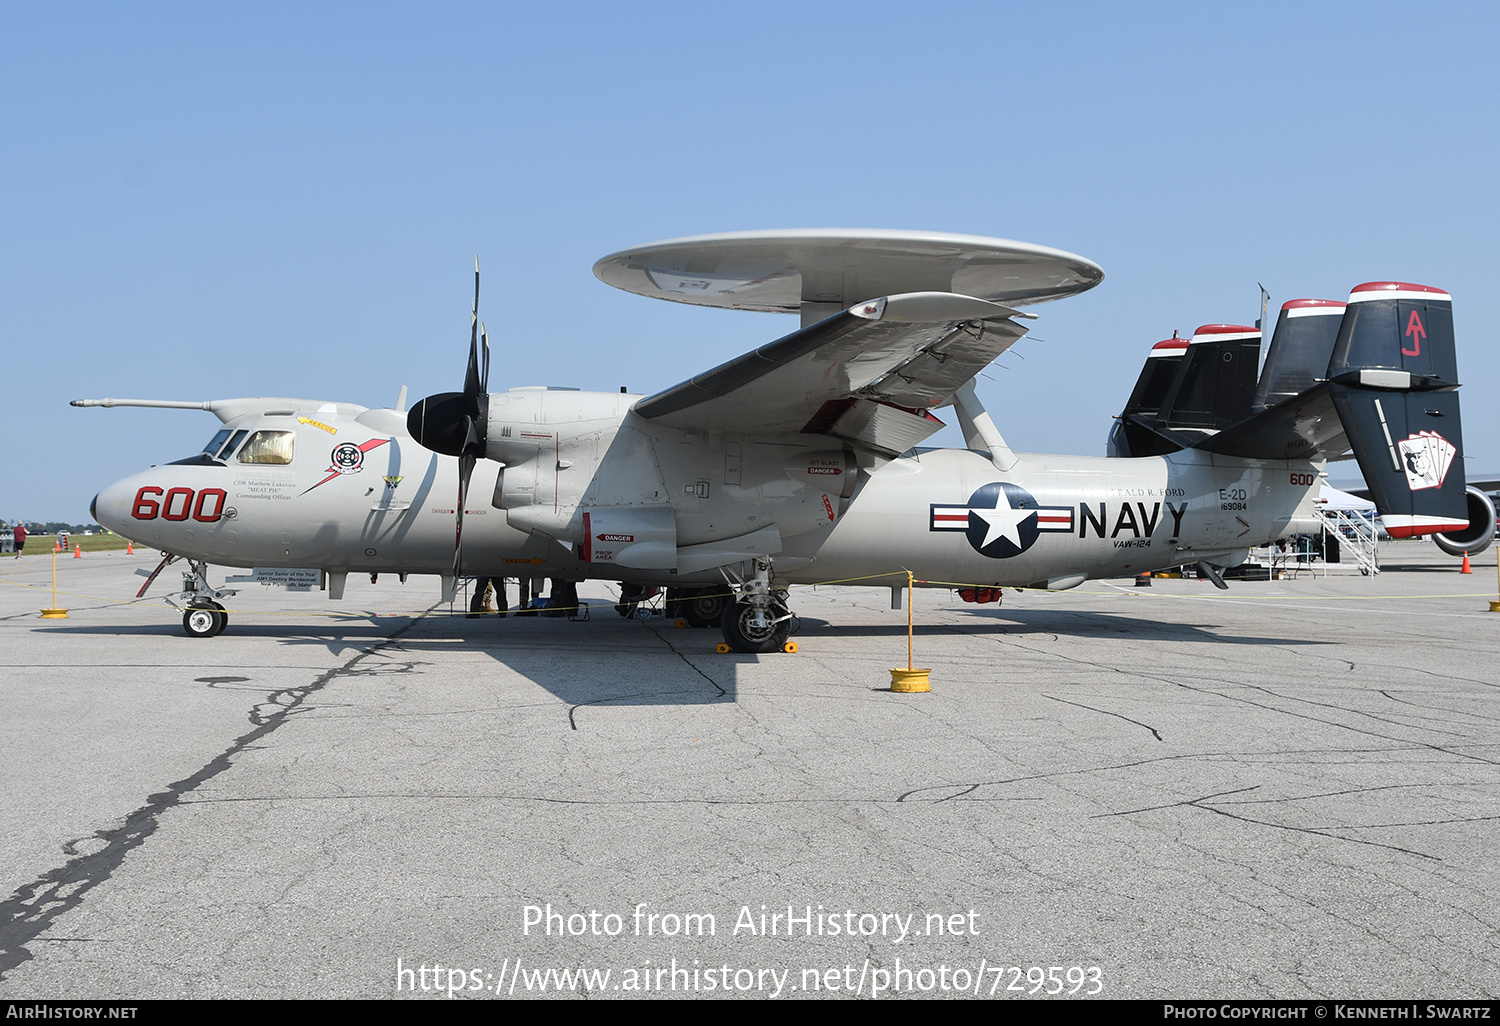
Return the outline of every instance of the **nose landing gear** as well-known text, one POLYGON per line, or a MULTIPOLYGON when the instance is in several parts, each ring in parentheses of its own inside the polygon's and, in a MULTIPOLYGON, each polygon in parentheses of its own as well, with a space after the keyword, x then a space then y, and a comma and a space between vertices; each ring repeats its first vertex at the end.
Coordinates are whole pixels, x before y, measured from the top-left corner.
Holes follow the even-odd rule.
POLYGON ((223 632, 228 622, 228 617, 222 606, 215 602, 205 606, 197 606, 187 609, 183 616, 183 628, 190 637, 211 637, 223 632))
POLYGON ((212 637, 222 633, 228 623, 228 615, 224 607, 216 600, 235 594, 235 589, 224 588, 220 589, 213 588, 207 581, 207 566, 206 562, 188 559, 189 569, 183 573, 183 588, 177 597, 184 604, 183 627, 188 636, 198 638, 212 637))

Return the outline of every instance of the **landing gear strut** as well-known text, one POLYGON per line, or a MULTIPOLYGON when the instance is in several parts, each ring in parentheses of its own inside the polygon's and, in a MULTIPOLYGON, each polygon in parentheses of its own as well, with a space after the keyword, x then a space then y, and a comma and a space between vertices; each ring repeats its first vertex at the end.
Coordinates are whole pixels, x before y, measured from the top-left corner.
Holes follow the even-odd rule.
POLYGON ((189 569, 183 573, 183 585, 178 597, 186 607, 183 616, 183 628, 190 637, 204 638, 211 637, 223 632, 228 623, 228 614, 218 600, 235 594, 235 589, 215 589, 207 582, 207 565, 204 561, 188 560, 189 569))
POLYGON ((771 566, 768 561, 755 559, 752 576, 741 584, 736 601, 726 603, 719 622, 725 641, 732 650, 748 653, 766 653, 782 649, 791 633, 795 619, 786 606, 787 592, 770 590, 771 566))

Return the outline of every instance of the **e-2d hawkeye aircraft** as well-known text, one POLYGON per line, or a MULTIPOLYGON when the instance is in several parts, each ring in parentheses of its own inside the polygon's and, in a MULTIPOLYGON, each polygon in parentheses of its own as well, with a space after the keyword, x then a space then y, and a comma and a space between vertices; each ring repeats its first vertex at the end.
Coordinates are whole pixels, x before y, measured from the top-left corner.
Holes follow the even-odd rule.
POLYGON ((1284 308, 1260 379, 1255 329, 1209 328, 1154 352, 1102 458, 1013 453, 976 397, 973 378, 1025 334, 1023 306, 1079 294, 1103 280, 1098 265, 1065 251, 986 237, 897 231, 806 230, 709 235, 655 243, 604 257, 593 270, 606 283, 650 297, 724 308, 799 313, 800 330, 651 396, 530 387, 488 392, 489 339, 478 319, 478 271, 465 386, 395 410, 278 397, 208 401, 78 400, 73 405, 136 405, 210 410, 224 425, 200 454, 127 477, 98 493, 91 512, 106 528, 189 561, 181 596, 187 633, 211 637, 227 622, 207 566, 317 568, 338 600, 348 573, 438 574, 448 602, 460 574, 620 581, 626 600, 660 586, 696 626, 718 625, 734 650, 765 653, 783 647, 793 624, 787 589, 801 584, 926 582, 989 599, 1003 586, 1067 589, 1086 581, 1193 563, 1222 588, 1221 570, 1241 563, 1251 547, 1316 527, 1314 504, 1326 461, 1355 454, 1391 535, 1488 536, 1494 508, 1477 509, 1465 490, 1450 296, 1434 288, 1388 281, 1356 286, 1346 303, 1297 301, 1284 308), (951 406, 968 448, 920 449, 951 406))

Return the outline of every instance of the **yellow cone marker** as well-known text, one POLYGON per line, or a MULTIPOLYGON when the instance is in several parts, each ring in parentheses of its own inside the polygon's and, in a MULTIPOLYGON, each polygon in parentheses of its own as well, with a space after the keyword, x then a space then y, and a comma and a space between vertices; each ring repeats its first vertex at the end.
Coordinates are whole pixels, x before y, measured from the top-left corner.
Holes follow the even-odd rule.
POLYGON ((56 608, 57 604, 56 565, 57 552, 55 550, 52 558, 53 598, 53 608, 45 608, 40 611, 41 618, 65 618, 69 615, 67 609, 56 608))
POLYGON ((907 570, 908 650, 908 668, 894 668, 890 670, 892 681, 891 691, 898 693, 923 693, 930 692, 930 668, 913 668, 913 574, 907 570))

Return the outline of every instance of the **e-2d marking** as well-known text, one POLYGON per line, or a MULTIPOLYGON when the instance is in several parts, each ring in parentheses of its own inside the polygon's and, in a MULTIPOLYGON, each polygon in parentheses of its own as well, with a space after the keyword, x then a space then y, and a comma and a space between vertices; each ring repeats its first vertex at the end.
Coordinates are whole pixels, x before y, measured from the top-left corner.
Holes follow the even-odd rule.
POLYGON ((1226 511, 1242 511, 1247 509, 1248 492, 1246 488, 1238 486, 1219 489, 1220 509, 1226 511))

